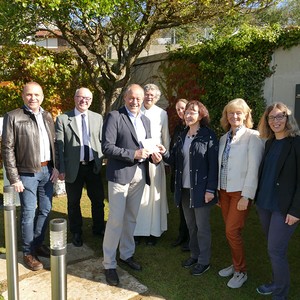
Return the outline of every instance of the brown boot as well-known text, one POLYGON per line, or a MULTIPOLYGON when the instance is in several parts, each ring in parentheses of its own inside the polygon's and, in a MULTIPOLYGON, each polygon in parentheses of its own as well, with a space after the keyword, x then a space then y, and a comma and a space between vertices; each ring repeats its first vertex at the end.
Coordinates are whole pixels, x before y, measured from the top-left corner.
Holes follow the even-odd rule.
POLYGON ((34 256, 30 254, 23 256, 24 265, 29 269, 33 271, 37 271, 43 269, 43 265, 36 256, 34 256))

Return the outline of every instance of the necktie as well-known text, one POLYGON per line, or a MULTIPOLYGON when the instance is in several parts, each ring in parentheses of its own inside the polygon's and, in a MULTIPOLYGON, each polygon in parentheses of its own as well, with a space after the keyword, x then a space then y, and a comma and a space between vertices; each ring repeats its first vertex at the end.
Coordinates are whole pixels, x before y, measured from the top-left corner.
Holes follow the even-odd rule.
POLYGON ((88 136, 86 123, 85 118, 85 114, 82 114, 82 136, 84 148, 84 161, 89 162, 89 138, 88 136))

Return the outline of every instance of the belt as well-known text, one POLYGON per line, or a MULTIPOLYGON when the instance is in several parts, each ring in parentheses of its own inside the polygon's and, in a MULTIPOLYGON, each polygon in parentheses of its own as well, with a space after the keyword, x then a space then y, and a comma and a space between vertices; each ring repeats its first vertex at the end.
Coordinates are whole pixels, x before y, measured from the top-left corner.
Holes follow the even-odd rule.
POLYGON ((43 167, 48 165, 49 161, 43 161, 45 162, 41 162, 41 166, 43 167))

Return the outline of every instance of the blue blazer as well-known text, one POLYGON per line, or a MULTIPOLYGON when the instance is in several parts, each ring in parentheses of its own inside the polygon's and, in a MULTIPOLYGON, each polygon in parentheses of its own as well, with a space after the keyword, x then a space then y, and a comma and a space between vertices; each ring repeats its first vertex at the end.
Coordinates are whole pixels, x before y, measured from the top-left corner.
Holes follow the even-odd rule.
MULTIPOLYGON (((106 176, 108 181, 115 182, 121 184, 127 184, 131 182, 136 171, 137 165, 140 163, 134 157, 135 151, 140 148, 139 142, 133 125, 128 115, 126 108, 124 106, 118 110, 113 111, 108 114, 103 125, 102 142, 102 152, 108 159, 106 170, 106 176)), ((151 138, 150 121, 146 116, 142 115, 141 117, 146 133, 146 138, 151 138)), ((150 185, 150 181, 148 167, 149 162, 147 159, 144 163, 146 166, 146 183, 150 185)))
MULTIPOLYGON (((278 195, 278 206, 283 215, 289 214, 295 217, 300 218, 300 136, 295 137, 288 137, 286 138, 278 161, 274 162, 276 165, 276 169, 274 189, 276 194, 278 195)), ((271 139, 266 142, 265 146, 265 150, 259 171, 259 182, 261 177, 262 171, 264 166, 265 158, 271 147, 272 143, 275 139, 271 139)), ((256 195, 260 192, 259 189, 259 184, 256 195)))

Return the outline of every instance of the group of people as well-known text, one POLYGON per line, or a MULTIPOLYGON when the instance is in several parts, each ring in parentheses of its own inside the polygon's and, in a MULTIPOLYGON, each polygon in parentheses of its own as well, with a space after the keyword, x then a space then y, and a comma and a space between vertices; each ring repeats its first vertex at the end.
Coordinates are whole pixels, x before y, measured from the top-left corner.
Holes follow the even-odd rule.
POLYGON ((187 241, 191 256, 182 263, 182 267, 191 269, 191 275, 200 275, 209 270, 211 257, 211 240, 210 215, 211 209, 216 203, 220 206, 225 225, 226 235, 231 252, 231 264, 218 272, 221 277, 230 277, 227 285, 231 288, 240 288, 247 279, 247 268, 242 233, 251 206, 254 202, 267 240, 272 269, 272 280, 258 287, 257 292, 264 295, 272 294, 273 299, 287 299, 290 283, 287 250, 289 241, 300 220, 300 131, 290 109, 284 103, 274 103, 266 109, 258 125, 258 131, 253 129, 251 110, 245 101, 239 98, 232 100, 224 107, 220 122, 225 133, 219 140, 209 125, 210 119, 208 110, 200 101, 180 99, 175 105, 180 121, 170 142, 167 113, 156 105, 161 95, 157 85, 149 84, 143 88, 136 84, 129 85, 123 96, 124 106, 108 114, 103 122, 102 116, 89 110, 93 96, 88 88, 79 88, 74 95, 75 109, 57 117, 55 124, 50 114, 42 109, 43 93, 41 86, 33 81, 25 85, 22 94, 24 106, 5 114, 3 125, 2 146, 2 157, 9 181, 20 194, 21 208, 21 229, 24 264, 31 270, 38 270, 44 267, 37 256, 50 256, 49 248, 43 244, 52 202, 53 182, 58 178, 66 182, 69 226, 74 246, 79 247, 83 245, 82 217, 79 203, 84 184, 91 202, 93 225, 92 234, 103 236, 103 263, 107 284, 119 285, 117 270, 117 250, 119 249, 119 261, 135 270, 142 270, 141 266, 134 258, 135 247, 145 236, 147 245, 154 245, 163 232, 167 230, 167 215, 168 211, 166 187, 165 163, 171 166, 172 174, 171 179, 175 202, 180 212, 179 236, 174 246, 187 241), (108 184, 109 216, 105 227, 104 218, 104 196, 101 173, 102 158, 107 157, 106 176, 108 184))
MULTIPOLYGON (((189 101, 186 105, 183 119, 185 126, 179 134, 173 147, 169 150, 162 145, 158 146, 164 161, 168 162, 174 169, 175 178, 174 183, 176 204, 182 206, 190 238, 190 257, 181 264, 186 268, 191 268, 191 275, 201 275, 210 268, 211 244, 211 234, 209 218, 210 210, 213 204, 218 203, 221 209, 225 225, 226 235, 231 252, 231 264, 218 272, 221 277, 231 277, 226 286, 232 288, 240 288, 247 279, 247 268, 245 258, 245 251, 241 234, 251 205, 255 203, 261 224, 267 239, 268 251, 272 267, 272 279, 256 288, 258 293, 264 295, 271 295, 274 300, 287 299, 290 283, 290 277, 287 256, 288 243, 299 222, 300 216, 300 167, 299 163, 300 155, 300 133, 298 125, 289 108, 284 103, 275 103, 267 107, 258 125, 258 131, 251 129, 253 125, 251 110, 243 99, 238 98, 231 101, 224 107, 220 123, 226 133, 220 138, 219 143, 213 131, 208 127, 209 115, 207 108, 199 101, 189 101)), ((177 102, 179 107, 183 105, 182 99, 177 102)))

